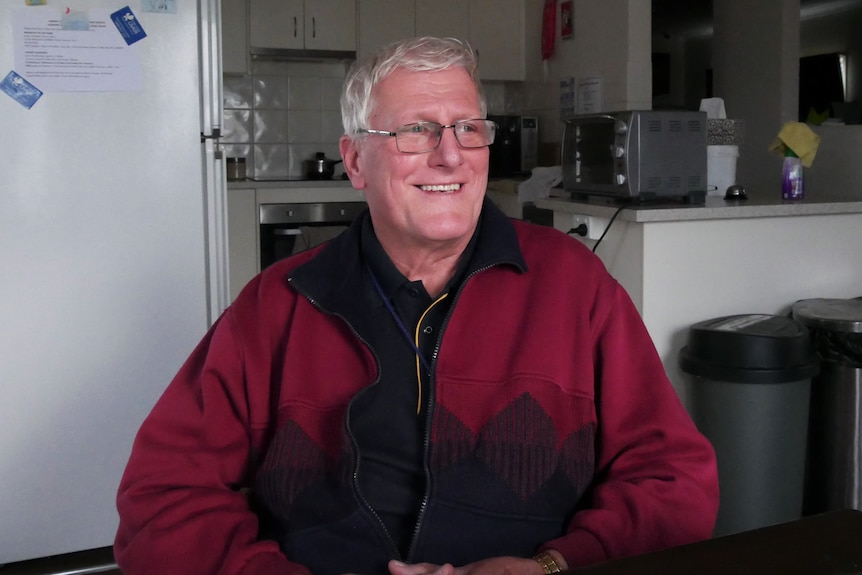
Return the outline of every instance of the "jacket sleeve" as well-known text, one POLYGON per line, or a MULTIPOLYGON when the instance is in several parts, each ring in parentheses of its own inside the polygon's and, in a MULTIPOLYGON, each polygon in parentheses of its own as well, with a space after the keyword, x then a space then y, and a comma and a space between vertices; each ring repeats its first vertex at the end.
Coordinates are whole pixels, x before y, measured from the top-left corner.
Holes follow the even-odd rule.
POLYGON ((308 570, 287 560, 273 541, 258 541, 258 521, 241 489, 250 478, 253 446, 260 435, 249 422, 248 393, 246 389, 240 351, 231 332, 228 310, 197 347, 165 391, 140 428, 121 482, 117 500, 120 522, 114 545, 116 560, 125 575, 180 574, 266 575, 281 574, 309 575, 308 570))
POLYGON ((699 433, 669 381, 654 346, 638 313, 625 291, 614 282, 608 305, 598 307, 610 310, 595 322, 594 335, 595 392, 597 425, 596 448, 596 477, 588 495, 589 503, 572 517, 567 535, 544 545, 562 553, 571 568, 685 544, 711 537, 718 509, 718 481, 715 454, 710 442, 699 433))

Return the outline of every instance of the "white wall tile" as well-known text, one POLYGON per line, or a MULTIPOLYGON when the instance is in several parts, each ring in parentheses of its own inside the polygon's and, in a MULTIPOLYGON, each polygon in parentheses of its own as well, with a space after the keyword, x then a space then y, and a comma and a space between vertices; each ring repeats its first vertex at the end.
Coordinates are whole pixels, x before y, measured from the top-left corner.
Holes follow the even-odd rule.
POLYGON ((321 110, 321 79, 314 77, 297 77, 291 76, 289 80, 288 93, 288 108, 291 110, 311 110, 316 111, 321 110))
POLYGON ((256 110, 254 113, 254 142, 271 144, 278 143, 287 143, 288 137, 289 112, 285 110, 256 110))
POLYGON ((285 76, 255 76, 253 81, 254 97, 254 105, 256 109, 288 109, 288 95, 289 79, 285 76))
POLYGON ((322 139, 321 122, 321 112, 317 111, 294 111, 292 110, 288 112, 288 121, 289 131, 286 142, 291 143, 320 143, 322 139))
POLYGON ((498 83, 484 82, 483 87, 486 97, 488 113, 491 114, 501 114, 505 113, 505 88, 502 83, 498 83))
POLYGON ((286 178, 289 176, 287 168, 288 164, 288 148, 286 144, 268 145, 260 144, 262 145, 255 145, 254 152, 254 178, 267 179, 286 178))
POLYGON ((344 82, 343 78, 321 78, 321 110, 340 110, 340 98, 344 82))
POLYGON ((225 109, 224 112, 221 141, 228 143, 249 142, 253 142, 253 127, 252 114, 251 110, 243 109, 225 109))
POLYGON ((235 108, 248 109, 252 108, 253 100, 253 80, 251 76, 225 76, 223 79, 223 108, 235 108))
POLYGON ((326 143, 337 142, 344 133, 341 115, 338 111, 325 111, 321 113, 321 142, 326 143))

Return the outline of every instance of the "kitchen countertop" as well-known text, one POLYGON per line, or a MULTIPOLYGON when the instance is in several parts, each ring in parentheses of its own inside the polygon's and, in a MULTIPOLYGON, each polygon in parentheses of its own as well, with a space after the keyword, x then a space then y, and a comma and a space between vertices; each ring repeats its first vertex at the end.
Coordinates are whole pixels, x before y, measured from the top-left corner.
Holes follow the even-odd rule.
POLYGON ((247 179, 239 181, 227 181, 228 189, 265 189, 282 188, 286 189, 295 188, 351 188, 351 182, 348 180, 255 180, 247 179))
POLYGON ((229 192, 240 194, 247 192, 255 194, 256 204, 291 203, 342 202, 365 201, 364 196, 360 191, 354 189, 349 180, 285 180, 263 181, 243 180, 245 181, 229 181, 227 187, 229 192))
MULTIPOLYGON (((678 203, 660 205, 646 205, 630 204, 622 210, 618 217, 621 221, 640 222, 659 222, 774 217, 862 213, 862 201, 849 200, 845 201, 820 201, 809 199, 800 201, 764 200, 753 199, 743 200, 725 200, 721 197, 709 196, 702 205, 694 205, 678 203)), ((535 200, 536 207, 564 213, 610 218, 616 210, 625 204, 607 198, 593 198, 582 200, 550 197, 535 200)))

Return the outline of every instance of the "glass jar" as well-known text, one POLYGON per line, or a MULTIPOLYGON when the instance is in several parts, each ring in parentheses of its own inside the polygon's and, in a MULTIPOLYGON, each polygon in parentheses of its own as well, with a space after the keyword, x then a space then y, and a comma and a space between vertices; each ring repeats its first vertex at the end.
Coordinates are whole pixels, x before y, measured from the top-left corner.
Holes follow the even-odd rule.
POLYGON ((243 157, 228 157, 226 161, 227 181, 240 181, 246 179, 246 159, 243 157))

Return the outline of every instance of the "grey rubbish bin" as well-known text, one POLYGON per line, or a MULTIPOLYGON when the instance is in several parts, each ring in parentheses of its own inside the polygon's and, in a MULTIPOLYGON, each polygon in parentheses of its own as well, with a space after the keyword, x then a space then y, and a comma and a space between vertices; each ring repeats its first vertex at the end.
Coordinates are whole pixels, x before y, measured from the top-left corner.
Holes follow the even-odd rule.
POLYGON ((716 452, 719 476, 720 502, 714 536, 725 535, 797 519, 802 516, 809 403, 812 377, 818 372, 819 364, 806 327, 790 317, 758 314, 747 314, 716 318, 695 324, 689 329, 687 345, 680 350, 679 362, 682 370, 695 376, 689 391, 692 417, 699 429, 711 441, 716 452))
POLYGON ((793 317, 808 326, 816 350, 821 359, 821 370, 812 383, 809 429, 809 454, 804 511, 807 515, 838 509, 850 508, 862 510, 862 298, 852 299, 811 299, 799 301, 791 307, 793 317))

